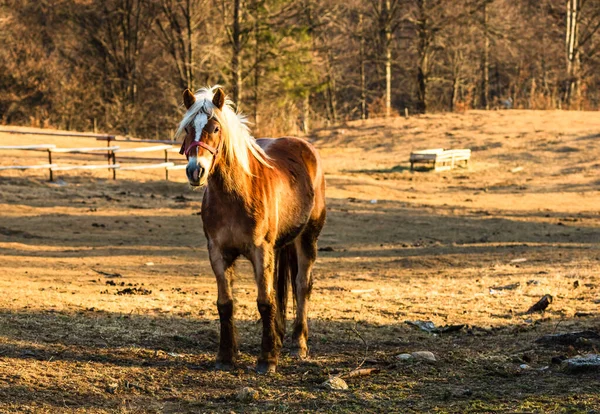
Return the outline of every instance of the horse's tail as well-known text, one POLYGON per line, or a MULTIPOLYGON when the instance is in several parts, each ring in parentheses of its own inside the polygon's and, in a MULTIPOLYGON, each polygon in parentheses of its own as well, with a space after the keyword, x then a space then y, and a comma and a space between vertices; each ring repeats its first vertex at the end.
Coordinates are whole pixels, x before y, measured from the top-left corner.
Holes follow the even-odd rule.
POLYGON ((278 250, 276 258, 275 269, 274 287, 276 292, 277 310, 277 329, 280 336, 283 339, 285 332, 285 320, 289 285, 291 284, 294 291, 296 290, 294 284, 298 269, 297 252, 294 244, 292 243, 278 250))

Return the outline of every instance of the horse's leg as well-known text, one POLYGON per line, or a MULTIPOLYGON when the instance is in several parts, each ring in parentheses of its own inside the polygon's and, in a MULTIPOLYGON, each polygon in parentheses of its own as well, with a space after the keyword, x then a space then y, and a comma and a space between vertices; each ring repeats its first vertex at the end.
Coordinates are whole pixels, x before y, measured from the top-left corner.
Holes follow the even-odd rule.
POLYGON ((230 370, 233 366, 233 361, 234 357, 237 352, 237 334, 234 323, 234 312, 232 287, 234 276, 234 263, 237 256, 227 252, 223 252, 220 248, 209 243, 209 252, 212 269, 216 277, 218 288, 218 296, 217 305, 220 321, 220 338, 219 349, 216 361, 216 368, 220 370, 230 370))
POLYGON ((308 339, 308 326, 307 322, 308 306, 308 302, 312 288, 312 268, 317 256, 317 238, 320 230, 314 227, 309 225, 301 235, 294 241, 298 259, 298 272, 296 276, 291 282, 295 284, 294 289, 296 301, 296 315, 293 332, 292 341, 292 355, 303 359, 307 357, 308 353, 307 341, 308 339))
POLYGON ((277 329, 277 304, 273 287, 274 269, 274 250, 272 246, 264 245, 255 249, 252 259, 257 286, 258 294, 257 300, 258 308, 262 320, 263 328, 261 351, 257 364, 257 372, 262 373, 268 373, 276 371, 278 355, 282 345, 282 339, 279 334, 280 329, 277 329))

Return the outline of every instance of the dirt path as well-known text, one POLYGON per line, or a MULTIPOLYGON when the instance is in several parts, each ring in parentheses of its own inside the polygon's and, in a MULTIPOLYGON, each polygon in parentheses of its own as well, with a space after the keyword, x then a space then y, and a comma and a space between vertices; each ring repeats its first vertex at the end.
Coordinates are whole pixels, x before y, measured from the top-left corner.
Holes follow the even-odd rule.
MULTIPOLYGON (((236 372, 224 373, 212 371, 218 335, 215 287, 198 216, 202 194, 188 190, 181 176, 173 182, 158 181, 161 172, 129 172, 113 183, 106 171, 62 176, 58 184, 46 184, 44 173, 1 173, 0 187, 0 412, 287 412, 592 412, 600 407, 600 373, 564 374, 551 359, 598 351, 595 344, 584 341, 572 346, 542 346, 534 340, 548 333, 600 328, 600 117, 595 113, 505 111, 485 113, 475 112, 465 115, 438 115, 350 124, 336 129, 319 131, 313 139, 324 157, 328 183, 328 221, 321 238, 310 317, 310 360, 298 364, 287 356, 287 342, 278 375, 263 378, 252 371, 260 343, 254 284, 247 263, 240 262, 235 292, 242 352, 236 372), (473 148, 472 168, 442 173, 409 173, 407 159, 412 148, 473 148), (379 374, 348 379, 349 391, 333 393, 318 386, 331 375, 352 369, 364 358, 364 344, 355 331, 369 344, 366 366, 380 368, 379 374), (432 321, 436 326, 466 324, 459 332, 433 335, 404 323, 408 320, 432 321), (397 360, 398 353, 429 350, 439 359, 435 364, 397 360), (555 299, 544 313, 522 314, 545 293, 555 299), (238 402, 235 394, 245 386, 258 390, 258 401, 238 402), (497 289, 512 284, 513 290, 497 289)), ((28 154, 4 154, 0 164, 11 164, 28 154)), ((14 144, 14 137, 0 134, 0 145, 14 144)), ((82 142, 73 140, 60 145, 78 146, 82 142)), ((43 142, 40 137, 26 137, 28 141, 43 142)))

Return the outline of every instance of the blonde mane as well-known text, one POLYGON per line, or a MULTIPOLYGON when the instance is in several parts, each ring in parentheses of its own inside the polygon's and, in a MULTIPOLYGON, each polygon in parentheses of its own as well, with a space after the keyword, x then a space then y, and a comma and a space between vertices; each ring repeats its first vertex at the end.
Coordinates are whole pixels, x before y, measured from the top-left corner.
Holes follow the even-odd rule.
MULTIPOLYGON (((205 114, 207 119, 214 118, 221 124, 223 144, 223 155, 227 164, 231 166, 237 162, 246 174, 252 175, 250 168, 250 155, 252 156, 262 164, 270 168, 269 159, 250 132, 247 119, 244 115, 236 113, 232 106, 234 103, 227 98, 222 109, 219 111, 212 102, 214 93, 220 86, 216 85, 212 87, 201 88, 194 94, 196 101, 187 111, 178 127, 175 137, 177 139, 185 135, 185 128, 194 124, 198 115, 205 114)), ((199 139, 201 131, 196 131, 197 136, 196 139, 199 139)))

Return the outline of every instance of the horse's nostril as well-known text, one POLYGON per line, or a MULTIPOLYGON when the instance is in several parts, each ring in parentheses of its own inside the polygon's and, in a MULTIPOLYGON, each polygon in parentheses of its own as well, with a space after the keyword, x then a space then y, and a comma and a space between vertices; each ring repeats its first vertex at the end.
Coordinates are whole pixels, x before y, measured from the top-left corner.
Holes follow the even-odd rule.
POLYGON ((193 167, 189 167, 187 168, 186 169, 186 174, 189 180, 192 181, 197 181, 198 179, 198 169, 193 167))

